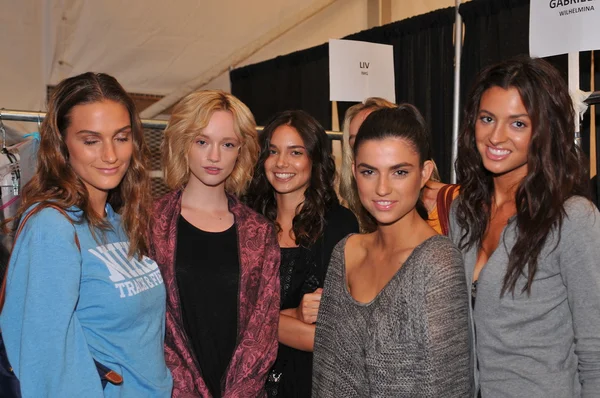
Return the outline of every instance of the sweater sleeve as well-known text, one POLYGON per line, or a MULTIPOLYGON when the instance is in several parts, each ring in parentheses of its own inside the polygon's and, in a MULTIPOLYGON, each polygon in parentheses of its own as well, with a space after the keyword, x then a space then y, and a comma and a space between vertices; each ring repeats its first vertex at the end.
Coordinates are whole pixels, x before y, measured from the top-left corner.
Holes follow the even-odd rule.
POLYGON ((582 397, 596 397, 600 388, 600 262, 600 214, 588 200, 577 199, 567 204, 567 217, 564 221, 559 245, 560 255, 560 267, 562 278, 567 290, 568 301, 572 316, 575 340, 575 352, 578 359, 579 377, 582 388, 582 397))
POLYGON ((280 304, 280 281, 279 277, 280 257, 280 252, 274 227, 270 223, 266 231, 266 240, 264 244, 264 253, 261 257, 263 261, 257 299, 247 327, 242 336, 238 349, 243 349, 243 355, 239 364, 239 370, 232 372, 232 380, 227 380, 224 398, 261 397, 265 396, 264 388, 267 375, 277 356, 278 342, 277 334, 278 328, 280 304))
POLYGON ((471 393, 471 354, 469 334, 469 320, 468 301, 464 270, 462 258, 458 250, 453 247, 441 248, 434 254, 436 265, 426 286, 425 297, 425 309, 426 327, 429 332, 430 359, 432 381, 429 387, 428 396, 442 397, 469 397, 471 393))
POLYGON ((29 219, 18 238, 10 261, 6 300, 0 323, 9 359, 20 382, 23 397, 103 397, 102 386, 76 312, 81 276, 81 255, 74 239, 74 226, 55 209, 44 209, 29 219))

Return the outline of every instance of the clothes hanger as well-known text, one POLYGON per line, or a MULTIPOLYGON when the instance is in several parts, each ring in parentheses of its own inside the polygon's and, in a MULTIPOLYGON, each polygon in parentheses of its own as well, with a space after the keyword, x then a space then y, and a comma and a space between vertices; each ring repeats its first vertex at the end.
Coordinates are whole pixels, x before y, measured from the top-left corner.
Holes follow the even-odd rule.
MULTIPOLYGON (((2 136, 2 147, 0 152, 6 156, 11 163, 2 168, 2 172, 3 174, 2 178, 10 173, 13 175, 11 185, 0 185, 0 188, 13 188, 13 195, 15 196, 19 195, 19 191, 20 171, 18 160, 14 154, 9 152, 6 146, 6 129, 3 123, 2 116, 2 111, 6 108, 0 108, 0 132, 2 136)), ((0 196, 1 198, 1 191, 0 196)))
POLYGON ((0 111, 0 132, 2 136, 2 152, 5 152, 6 150, 6 130, 3 123, 2 116, 2 111, 6 108, 1 108, 0 111))

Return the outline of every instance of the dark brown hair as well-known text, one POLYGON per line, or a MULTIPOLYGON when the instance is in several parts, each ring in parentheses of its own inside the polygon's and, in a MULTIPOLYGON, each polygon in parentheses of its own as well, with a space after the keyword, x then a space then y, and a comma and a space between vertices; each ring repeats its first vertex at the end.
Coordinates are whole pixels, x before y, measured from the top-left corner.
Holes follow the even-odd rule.
POLYGON ((287 125, 294 128, 301 137, 312 164, 310 182, 304 194, 305 198, 293 220, 292 230, 296 239, 296 244, 307 247, 313 244, 323 233, 325 226, 325 217, 327 210, 339 202, 333 187, 336 173, 334 160, 332 156, 330 143, 324 128, 309 114, 300 110, 292 110, 276 114, 268 123, 259 136, 261 150, 256 168, 246 201, 251 207, 276 223, 277 213, 277 207, 274 191, 266 176, 264 164, 270 153, 270 140, 275 130, 282 125, 287 125))
MULTIPOLYGON (((383 140, 387 138, 399 138, 407 142, 419 156, 419 165, 422 167, 425 161, 430 158, 430 139, 427 125, 422 115, 416 107, 407 103, 402 103, 393 108, 384 108, 373 111, 363 122, 356 136, 353 150, 355 159, 356 158, 360 148, 365 141, 376 140, 383 140)), ((428 220, 428 212, 419 195, 416 205, 417 212, 424 220, 428 220)))
POLYGON ((537 271, 538 257, 549 234, 555 226, 559 228, 565 215, 564 202, 574 195, 589 197, 589 179, 581 151, 574 141, 574 110, 567 86, 558 71, 544 60, 525 57, 518 57, 486 68, 478 75, 465 104, 463 125, 458 139, 458 155, 456 163, 457 178, 461 188, 456 211, 458 224, 464 232, 460 239, 460 248, 479 247, 489 224, 493 189, 493 175, 483 167, 482 159, 475 142, 475 125, 478 117, 481 97, 490 87, 514 88, 518 91, 532 123, 532 133, 528 151, 527 165, 528 173, 520 183, 515 195, 516 209, 516 241, 509 255, 509 262, 503 283, 502 295, 508 291, 514 293, 518 279, 523 275, 527 277, 527 283, 521 292, 531 292, 531 285, 537 271))

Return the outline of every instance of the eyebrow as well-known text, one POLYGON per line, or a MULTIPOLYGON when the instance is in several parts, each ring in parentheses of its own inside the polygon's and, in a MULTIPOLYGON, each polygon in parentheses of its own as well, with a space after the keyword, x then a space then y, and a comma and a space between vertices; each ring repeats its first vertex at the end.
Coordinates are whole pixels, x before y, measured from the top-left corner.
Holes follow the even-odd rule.
MULTIPOLYGON (((395 169, 414 167, 414 165, 410 163, 406 162, 404 162, 392 166, 387 169, 392 170, 397 170, 395 169)), ((356 167, 362 167, 377 170, 377 167, 372 166, 366 163, 361 163, 356 167)))
MULTIPOLYGON (((101 135, 101 133, 95 131, 87 130, 81 130, 76 133, 77 134, 84 134, 101 135)), ((113 136, 131 129, 131 126, 129 125, 127 126, 125 126, 117 130, 113 133, 113 136)))
MULTIPOLYGON (((234 139, 239 140, 238 136, 234 133, 233 134, 233 135, 228 136, 222 139, 226 140, 230 140, 234 139)), ((207 136, 206 134, 201 133, 197 135, 196 138, 208 138, 210 141, 211 137, 207 136)))
MULTIPOLYGON (((304 146, 300 145, 290 145, 292 146, 288 146, 285 148, 292 149, 307 149, 304 146)), ((268 146, 277 148, 277 146, 273 144, 271 144, 268 146)))
MULTIPOLYGON (((523 114, 509 115, 509 118, 518 118, 525 117, 529 118, 529 115, 526 113, 523 114)), ((484 109, 480 109, 479 113, 485 113, 495 117, 496 115, 493 113, 484 109)))
MULTIPOLYGON (((241 141, 235 134, 234 136, 224 137, 221 141, 221 142, 224 141, 235 140, 239 142, 241 141)), ((195 139, 203 138, 204 139, 210 139, 212 138, 204 134, 198 134, 195 139)))

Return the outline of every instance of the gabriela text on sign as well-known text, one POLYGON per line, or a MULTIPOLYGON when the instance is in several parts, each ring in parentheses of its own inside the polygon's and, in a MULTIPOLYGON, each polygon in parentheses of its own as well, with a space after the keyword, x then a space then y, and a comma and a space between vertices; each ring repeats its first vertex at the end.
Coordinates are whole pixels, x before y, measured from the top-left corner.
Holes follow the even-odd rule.
MULTIPOLYGON (((594 0, 550 0, 549 5, 552 9, 559 7, 570 6, 578 4, 585 5, 582 3, 590 3, 596 1, 594 0)), ((592 7, 594 6, 590 5, 588 5, 592 7)))

